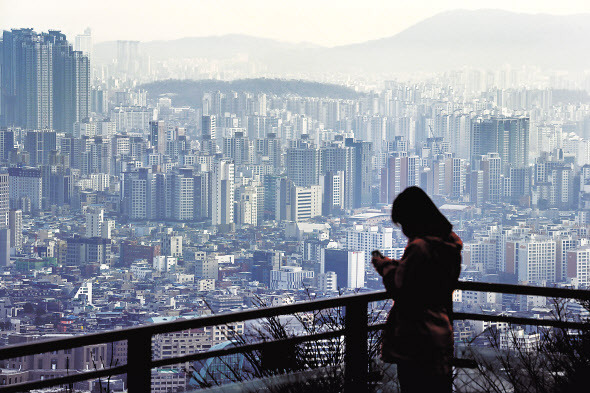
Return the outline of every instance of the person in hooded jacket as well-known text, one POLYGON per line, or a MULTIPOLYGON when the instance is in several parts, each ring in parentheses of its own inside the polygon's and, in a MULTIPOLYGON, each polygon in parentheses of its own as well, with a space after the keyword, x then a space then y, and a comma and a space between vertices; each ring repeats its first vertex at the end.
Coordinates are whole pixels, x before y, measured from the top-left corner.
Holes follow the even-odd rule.
POLYGON ((384 285, 394 304, 388 316, 382 342, 381 357, 383 361, 397 364, 399 382, 402 393, 419 392, 452 392, 453 327, 450 315, 452 311, 452 292, 456 287, 460 272, 462 241, 452 230, 452 226, 424 191, 418 187, 409 187, 399 194, 392 206, 392 222, 401 225, 402 232, 409 239, 401 260, 386 259, 378 250, 373 252, 372 262, 376 270, 383 278, 384 285))

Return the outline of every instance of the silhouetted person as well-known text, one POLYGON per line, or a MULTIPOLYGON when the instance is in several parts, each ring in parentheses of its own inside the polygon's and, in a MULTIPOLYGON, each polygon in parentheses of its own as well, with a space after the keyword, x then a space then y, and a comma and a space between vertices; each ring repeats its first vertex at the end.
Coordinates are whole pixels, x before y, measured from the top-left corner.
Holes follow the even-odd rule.
POLYGON ((452 311, 452 292, 456 286, 460 271, 462 241, 452 230, 452 226, 423 190, 417 187, 409 187, 399 194, 392 205, 392 219, 394 223, 401 225, 402 231, 409 239, 401 260, 393 260, 382 256, 380 252, 374 250, 372 262, 376 270, 383 278, 384 286, 394 301, 383 333, 382 360, 391 363, 396 363, 402 393, 417 392, 452 392, 453 330, 449 315, 452 311))

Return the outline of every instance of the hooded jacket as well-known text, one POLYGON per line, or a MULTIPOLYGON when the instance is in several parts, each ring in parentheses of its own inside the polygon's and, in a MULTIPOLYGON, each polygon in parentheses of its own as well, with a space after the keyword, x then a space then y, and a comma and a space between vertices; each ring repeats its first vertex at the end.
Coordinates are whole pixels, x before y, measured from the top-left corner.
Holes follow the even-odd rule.
POLYGON ((445 238, 427 236, 410 239, 401 260, 382 259, 375 263, 378 271, 383 277, 384 286, 395 302, 389 314, 383 334, 382 351, 382 360, 392 363, 407 362, 418 362, 429 365, 439 372, 447 374, 451 371, 451 361, 453 357, 453 328, 449 315, 452 311, 452 292, 456 287, 460 271, 462 242, 456 234, 452 232, 445 238))

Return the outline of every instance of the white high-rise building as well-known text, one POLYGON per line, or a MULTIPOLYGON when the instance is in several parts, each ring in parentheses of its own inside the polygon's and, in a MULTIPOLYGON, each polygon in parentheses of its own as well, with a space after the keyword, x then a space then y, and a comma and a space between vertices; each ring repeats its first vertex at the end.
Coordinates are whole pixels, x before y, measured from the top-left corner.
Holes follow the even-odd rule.
POLYGON ((92 189, 96 191, 107 191, 110 186, 110 177, 108 174, 104 173, 93 173, 89 176, 92 183, 92 189))
POLYGON ((516 243, 516 261, 518 280, 533 284, 538 284, 542 285, 548 282, 556 282, 556 240, 535 236, 529 239, 516 243))
POLYGON ((0 173, 0 228, 4 227, 8 227, 9 223, 9 177, 8 173, 0 173))
POLYGON ((327 249, 322 249, 320 264, 320 273, 334 272, 336 275, 336 283, 339 288, 350 288, 354 289, 364 287, 365 283, 365 253, 362 251, 353 251, 338 249, 327 249))
POLYGON ((569 251, 574 250, 580 247, 587 246, 589 243, 589 239, 583 238, 577 238, 577 236, 568 236, 564 237, 556 237, 556 250, 557 262, 556 279, 559 281, 566 281, 568 278, 568 263, 567 259, 569 251))
POLYGON ((102 225, 104 221, 104 210, 99 208, 89 208, 86 214, 86 232, 85 234, 87 238, 94 237, 100 237, 102 234, 102 225))
POLYGON ((209 135, 213 141, 217 138, 216 128, 217 130, 216 123, 216 117, 211 115, 205 115, 203 116, 202 117, 202 135, 209 135))
POLYGON ((158 271, 161 272, 169 272, 173 270, 173 267, 177 265, 177 258, 169 256, 161 255, 159 256, 155 256, 153 259, 153 268, 158 271))
POLYGON ((173 219, 181 221, 188 221, 194 219, 194 201, 195 193, 194 189, 195 185, 195 181, 191 171, 180 170, 180 173, 174 173, 169 176, 169 185, 172 191, 171 199, 172 209, 171 213, 173 219))
POLYGON ((183 257, 183 240, 181 235, 177 232, 172 231, 172 228, 167 228, 167 230, 162 234, 161 239, 161 255, 176 257, 183 257))
POLYGON ((475 242, 465 244, 463 251, 463 262, 470 268, 484 273, 489 272, 495 272, 497 264, 497 243, 486 238, 475 242))
POLYGON ((132 219, 138 220, 150 219, 154 218, 156 210, 155 177, 149 168, 138 168, 137 171, 123 173, 123 179, 121 183, 122 206, 123 214, 132 219))
POLYGON ((284 266, 277 270, 271 270, 270 285, 270 289, 287 290, 295 290, 303 288, 303 280, 307 278, 313 278, 314 274, 313 271, 302 270, 302 267, 296 266, 284 266))
POLYGON ((420 158, 415 155, 408 156, 406 151, 401 152, 397 152, 386 160, 385 166, 381 171, 381 202, 386 203, 391 203, 405 188, 419 184, 420 180, 420 158))
POLYGON ((315 185, 308 187, 291 187, 291 220, 298 222, 308 220, 314 217, 321 215, 322 196, 321 195, 321 186, 317 185, 315 185))
POLYGON ((9 215, 10 241, 10 245, 11 249, 18 250, 22 248, 23 241, 23 237, 22 233, 23 231, 22 214, 22 210, 10 210, 9 215))
POLYGON ((471 115, 458 111, 453 113, 450 119, 450 139, 452 152, 459 158, 468 160, 470 156, 471 122, 471 115))
POLYGON ((393 248, 393 230, 394 229, 374 226, 355 225, 354 227, 347 230, 346 233, 346 249, 353 251, 364 251, 365 260, 367 267, 370 262, 371 252, 375 250, 380 250, 385 255, 389 257, 396 257, 400 252, 393 252, 398 249, 393 248))
POLYGON ((99 237, 107 239, 111 239, 111 232, 114 225, 114 221, 104 219, 104 209, 95 207, 90 207, 86 213, 86 228, 85 237, 89 238, 94 237, 99 237))
POLYGON ((223 159, 214 164, 212 182, 212 225, 229 225, 234 223, 234 196, 235 186, 234 182, 235 166, 231 160, 223 159))
POLYGON ((344 196, 345 192, 344 188, 345 184, 345 175, 344 171, 339 171, 337 172, 330 172, 320 176, 320 184, 322 188, 323 203, 322 210, 323 215, 329 215, 335 209, 344 209, 344 196))
POLYGON ((323 292, 333 292, 337 291, 337 274, 332 271, 327 271, 329 272, 322 273, 318 275, 318 289, 323 292))
POLYGON ((481 164, 481 168, 483 172, 484 199, 489 202, 499 202, 502 197, 502 164, 500 156, 498 153, 491 153, 482 157, 481 164))
POLYGON ((462 159, 450 157, 446 159, 445 168, 445 194, 453 198, 458 198, 463 196, 465 189, 465 173, 466 161, 462 159))
POLYGON ((259 203, 258 198, 257 188, 253 186, 244 186, 242 192, 240 192, 240 199, 238 203, 238 213, 237 211, 238 223, 241 225, 251 225, 255 226, 258 225, 258 207, 259 203))
POLYGON ((73 299, 77 299, 81 298, 85 299, 88 304, 92 304, 93 300, 92 282, 93 281, 89 280, 88 281, 84 281, 78 289, 73 299))
POLYGON ((125 131, 132 132, 147 132, 150 130, 149 123, 154 117, 153 110, 145 107, 116 107, 111 112, 110 117, 113 122, 114 120, 116 132, 121 132, 125 131))
POLYGON ((520 351, 527 352, 536 351, 539 349, 540 333, 528 333, 523 329, 513 330, 500 333, 500 349, 504 351, 518 349, 519 353, 520 351))
POLYGON ((575 287, 579 289, 586 289, 590 288, 590 246, 585 246, 573 250, 567 251, 567 256, 566 271, 567 279, 574 284, 575 287))
POLYGON ((93 47, 91 32, 91 28, 86 28, 83 34, 80 34, 75 37, 75 43, 74 47, 76 51, 80 51, 90 59, 91 59, 92 55, 93 47))

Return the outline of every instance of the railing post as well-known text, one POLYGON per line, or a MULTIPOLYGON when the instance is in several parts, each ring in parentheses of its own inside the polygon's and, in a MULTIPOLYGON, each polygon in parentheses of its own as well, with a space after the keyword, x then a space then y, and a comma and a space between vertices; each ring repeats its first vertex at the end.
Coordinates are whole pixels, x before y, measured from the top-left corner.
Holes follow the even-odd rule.
POLYGON ((151 333, 134 334, 128 338, 128 354, 127 358, 128 370, 127 377, 128 393, 145 393, 151 391, 151 367, 152 361, 151 338, 151 333))
POLYGON ((345 307, 345 369, 344 374, 345 380, 344 393, 367 392, 368 363, 368 319, 367 312, 368 308, 367 303, 351 300, 345 307))

